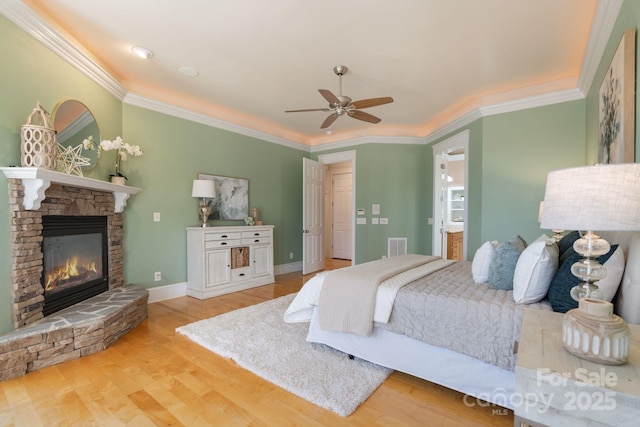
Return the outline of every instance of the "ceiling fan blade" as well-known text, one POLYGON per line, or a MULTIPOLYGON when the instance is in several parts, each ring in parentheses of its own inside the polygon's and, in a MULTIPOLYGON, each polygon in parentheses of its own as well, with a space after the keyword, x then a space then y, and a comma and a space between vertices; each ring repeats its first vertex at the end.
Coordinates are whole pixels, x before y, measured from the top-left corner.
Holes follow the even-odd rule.
POLYGON ((321 111, 328 112, 332 111, 332 109, 326 108, 318 108, 316 109, 306 109, 292 110, 288 110, 284 111, 287 113, 294 112, 302 112, 321 111))
POLYGON ((372 115, 368 113, 357 110, 353 110, 349 112, 348 113, 349 116, 359 120, 365 121, 371 123, 378 123, 382 120, 381 119, 372 115))
POLYGON ((394 101, 392 97, 381 97, 379 98, 374 98, 356 101, 352 102, 351 106, 352 105, 356 107, 356 109, 360 109, 372 107, 385 104, 390 103, 394 101))
POLYGON ((322 124, 320 129, 324 129, 330 126, 339 116, 337 113, 332 113, 334 114, 329 115, 322 124))
POLYGON ((331 91, 324 89, 319 89, 320 94, 331 104, 332 103, 336 104, 340 104, 340 101, 337 96, 334 95, 331 91))

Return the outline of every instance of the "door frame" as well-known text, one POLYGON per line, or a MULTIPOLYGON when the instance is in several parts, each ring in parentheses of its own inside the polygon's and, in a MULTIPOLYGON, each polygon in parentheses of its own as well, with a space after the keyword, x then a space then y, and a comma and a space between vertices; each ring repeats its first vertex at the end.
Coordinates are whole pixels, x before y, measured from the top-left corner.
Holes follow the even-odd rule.
MULTIPOLYGON (((352 169, 352 211, 351 215, 352 227, 352 258, 351 262, 354 266, 356 262, 356 215, 355 217, 356 202, 356 150, 347 150, 349 151, 344 151, 320 155, 318 157, 318 162, 326 165, 350 161, 352 169)), ((326 233, 326 230, 322 231, 326 233)))
POLYGON ((469 198, 468 194, 469 174, 469 137, 470 131, 467 129, 439 143, 433 145, 433 218, 432 241, 432 255, 441 254, 444 259, 447 255, 442 253, 442 235, 441 225, 443 220, 442 215, 444 201, 441 200, 442 188, 441 170, 440 166, 444 160, 443 156, 447 153, 460 148, 464 149, 465 187, 464 213, 463 240, 463 259, 466 260, 468 239, 468 202, 469 198))

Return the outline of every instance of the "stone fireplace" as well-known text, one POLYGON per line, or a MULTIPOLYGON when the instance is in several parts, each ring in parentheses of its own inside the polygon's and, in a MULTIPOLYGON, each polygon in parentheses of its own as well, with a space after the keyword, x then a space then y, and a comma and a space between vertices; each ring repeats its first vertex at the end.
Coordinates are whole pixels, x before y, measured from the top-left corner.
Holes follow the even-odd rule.
POLYGON ((124 284, 124 253, 123 248, 124 226, 122 213, 129 195, 137 193, 139 189, 37 168, 1 168, 7 177, 9 194, 12 308, 13 331, 0 337, 0 380, 15 377, 34 370, 103 350, 147 318, 148 291, 142 287, 124 284), (70 242, 76 249, 66 249, 70 242), (74 270, 74 275, 67 275, 69 269, 74 270))
POLYGON ((85 217, 102 217, 106 219, 107 236, 108 282, 107 289, 113 289, 123 285, 123 256, 122 241, 124 234, 122 214, 114 212, 114 198, 111 194, 99 191, 57 184, 52 184, 46 191, 46 196, 38 210, 29 211, 19 208, 23 205, 24 187, 19 180, 9 180, 10 199, 12 284, 13 294, 13 320, 14 328, 25 326, 44 317, 45 294, 43 283, 43 275, 44 271, 42 246, 43 240, 43 217, 79 217, 79 223, 85 217))

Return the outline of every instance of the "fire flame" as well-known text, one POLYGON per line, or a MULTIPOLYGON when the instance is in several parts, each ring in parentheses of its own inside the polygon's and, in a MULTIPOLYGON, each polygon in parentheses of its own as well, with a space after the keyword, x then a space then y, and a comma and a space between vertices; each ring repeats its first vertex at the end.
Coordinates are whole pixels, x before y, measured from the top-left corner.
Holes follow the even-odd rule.
POLYGON ((87 263, 79 263, 78 254, 67 259, 64 265, 55 268, 48 272, 45 279, 45 291, 50 291, 54 289, 62 282, 66 280, 72 279, 81 275, 89 273, 98 273, 95 260, 87 263))

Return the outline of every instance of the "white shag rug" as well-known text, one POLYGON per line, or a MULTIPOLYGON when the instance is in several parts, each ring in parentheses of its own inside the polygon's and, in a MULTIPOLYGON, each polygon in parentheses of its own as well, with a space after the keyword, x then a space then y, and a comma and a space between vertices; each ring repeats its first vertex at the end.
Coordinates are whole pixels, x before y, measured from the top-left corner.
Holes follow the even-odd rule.
POLYGON ((351 360, 346 354, 324 345, 306 342, 308 323, 284 323, 283 314, 296 294, 292 294, 176 328, 176 331, 219 355, 233 359, 237 364, 265 379, 319 406, 330 410, 342 416, 348 416, 381 385, 393 370, 356 358, 351 360))

